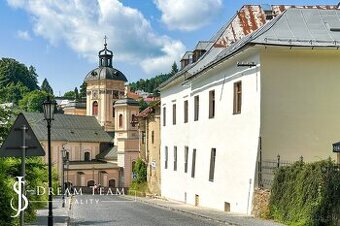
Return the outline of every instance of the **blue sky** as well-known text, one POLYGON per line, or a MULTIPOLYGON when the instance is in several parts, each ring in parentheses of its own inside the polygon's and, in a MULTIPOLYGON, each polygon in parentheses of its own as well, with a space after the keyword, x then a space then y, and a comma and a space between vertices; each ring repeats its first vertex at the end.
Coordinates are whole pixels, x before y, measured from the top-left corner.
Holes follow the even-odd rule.
POLYGON ((169 72, 174 61, 178 61, 186 50, 192 50, 199 40, 209 40, 235 13, 243 4, 271 4, 290 5, 337 4, 337 1, 318 0, 283 1, 273 0, 262 1, 204 0, 64 0, 2 0, 0 4, 0 57, 11 57, 27 65, 32 65, 37 69, 39 83, 46 77, 53 88, 56 95, 62 94, 66 91, 71 90, 80 85, 87 73, 98 65, 98 52, 103 46, 103 36, 108 35, 108 46, 114 53, 114 67, 122 71, 129 81, 135 81, 141 78, 145 79, 161 73, 169 72))

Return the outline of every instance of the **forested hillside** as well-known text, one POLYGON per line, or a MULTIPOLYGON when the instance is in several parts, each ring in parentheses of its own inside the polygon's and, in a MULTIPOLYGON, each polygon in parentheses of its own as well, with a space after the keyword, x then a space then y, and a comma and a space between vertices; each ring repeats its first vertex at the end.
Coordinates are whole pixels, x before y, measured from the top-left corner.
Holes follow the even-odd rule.
POLYGON ((136 82, 133 82, 129 84, 131 92, 132 91, 140 90, 151 93, 156 93, 157 89, 158 86, 165 81, 171 77, 178 72, 178 68, 176 63, 174 61, 174 63, 172 66, 171 72, 164 74, 157 75, 154 77, 149 79, 143 80, 145 79, 141 79, 136 82))

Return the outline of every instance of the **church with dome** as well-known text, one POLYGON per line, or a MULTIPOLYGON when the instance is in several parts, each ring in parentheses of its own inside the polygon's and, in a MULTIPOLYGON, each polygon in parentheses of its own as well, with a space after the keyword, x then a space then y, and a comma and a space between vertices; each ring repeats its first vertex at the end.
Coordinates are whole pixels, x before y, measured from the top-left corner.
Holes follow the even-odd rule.
MULTIPOLYGON (((134 122, 139 111, 139 105, 137 101, 128 97, 128 88, 126 84, 127 80, 125 75, 120 71, 113 67, 113 52, 108 49, 107 44, 105 39, 104 48, 97 53, 99 58, 98 67, 92 70, 86 75, 84 80, 87 84, 86 103, 72 103, 64 107, 64 114, 55 114, 51 133, 52 135, 52 159, 53 165, 58 172, 61 185, 63 177, 65 183, 77 187, 88 187, 96 184, 105 187, 129 187, 132 180, 132 169, 136 160, 139 156, 139 139, 138 128, 134 122), (66 157, 61 157, 64 149, 66 152, 66 157)), ((25 116, 44 148, 47 147, 47 138, 45 132, 45 126, 43 121, 38 119, 43 117, 37 113, 25 113, 25 116)))

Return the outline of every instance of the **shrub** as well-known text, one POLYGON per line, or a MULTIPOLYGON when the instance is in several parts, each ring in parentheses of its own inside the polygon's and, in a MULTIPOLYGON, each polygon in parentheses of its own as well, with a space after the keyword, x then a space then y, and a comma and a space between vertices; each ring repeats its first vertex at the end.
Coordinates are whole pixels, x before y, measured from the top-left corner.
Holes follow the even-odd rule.
POLYGON ((141 158, 137 159, 134 167, 133 172, 135 175, 134 181, 136 181, 138 183, 146 182, 147 178, 147 167, 145 163, 141 158))
POLYGON ((279 168, 275 175, 269 205, 271 217, 282 222, 293 225, 336 225, 340 216, 340 172, 331 160, 305 164, 301 162, 297 162, 291 166, 283 167, 279 168))

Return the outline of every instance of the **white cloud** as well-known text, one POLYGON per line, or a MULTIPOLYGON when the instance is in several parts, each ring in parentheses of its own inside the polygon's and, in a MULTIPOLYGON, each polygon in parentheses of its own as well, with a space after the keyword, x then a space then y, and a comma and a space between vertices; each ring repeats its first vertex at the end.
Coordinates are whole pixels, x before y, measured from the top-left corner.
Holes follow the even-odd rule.
POLYGON ((217 13, 222 7, 222 0, 153 0, 159 10, 163 13, 161 18, 162 22, 166 24, 169 29, 176 30, 174 29, 185 31, 193 31, 205 26, 211 22, 218 13, 217 13))
POLYGON ((103 48, 103 39, 104 35, 108 35, 108 46, 114 53, 114 60, 132 64, 139 64, 146 72, 151 73, 167 72, 174 61, 179 59, 181 55, 185 50, 184 44, 177 40, 173 40, 166 36, 158 36, 140 11, 123 5, 119 0, 66 0, 62 1, 46 0, 7 0, 10 6, 27 11, 33 17, 33 29, 36 35, 41 36, 49 41, 53 45, 57 46, 60 42, 64 42, 71 48, 82 56, 87 58, 94 62, 97 62, 97 54, 99 50, 103 48), (153 62, 153 64, 148 64, 148 62, 153 62))
POLYGON ((17 37, 23 40, 30 41, 32 39, 28 31, 24 31, 18 30, 17 33, 17 37))

